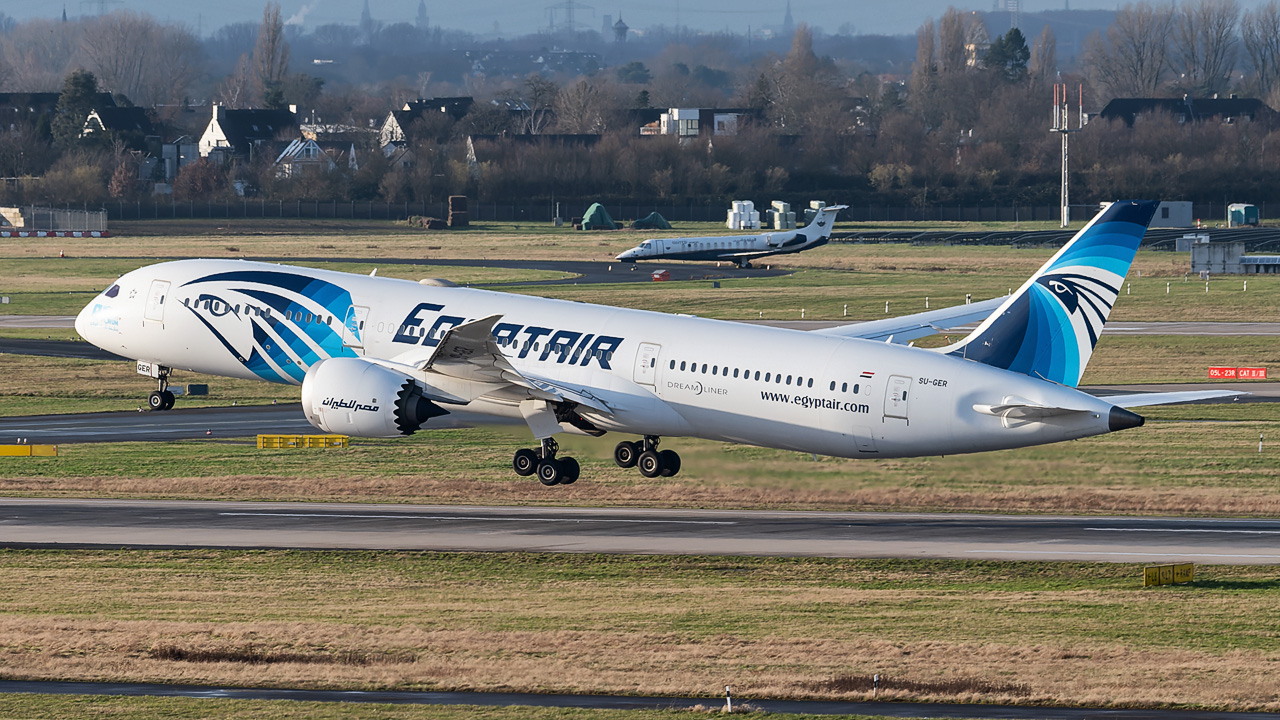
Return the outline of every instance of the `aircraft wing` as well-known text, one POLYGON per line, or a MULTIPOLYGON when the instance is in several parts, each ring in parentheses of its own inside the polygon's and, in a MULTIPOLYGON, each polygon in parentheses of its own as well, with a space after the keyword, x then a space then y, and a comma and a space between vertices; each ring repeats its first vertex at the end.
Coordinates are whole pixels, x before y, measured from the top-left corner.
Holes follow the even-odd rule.
POLYGON ((498 382, 505 383, 519 377, 519 373, 512 367, 494 341, 492 335, 494 325, 501 319, 501 315, 494 315, 457 326, 447 331, 428 358, 416 364, 419 370, 432 371, 456 379, 477 382, 498 382))
POLYGON ((458 383, 442 383, 440 389, 468 399, 500 391, 514 391, 531 399, 573 402, 593 410, 607 413, 612 411, 606 403, 593 395, 588 389, 519 371, 513 367, 493 338, 493 328, 501 319, 502 315, 493 315, 457 326, 447 331, 427 358, 414 361, 410 358, 397 358, 402 362, 409 361, 417 370, 442 376, 469 386, 470 393, 461 391, 458 383))
POLYGON ((1248 395, 1249 393, 1241 391, 1217 390, 1205 390, 1201 391, 1184 391, 1157 393, 1142 393, 1107 396, 1099 396, 1100 399, 1122 408, 1140 407, 1170 404, 1189 403, 1208 399, 1248 395))
POLYGON ((815 333, 890 342, 901 344, 951 328, 983 320, 1002 305, 1009 298, 999 297, 988 300, 888 319, 850 324, 812 331, 815 333))

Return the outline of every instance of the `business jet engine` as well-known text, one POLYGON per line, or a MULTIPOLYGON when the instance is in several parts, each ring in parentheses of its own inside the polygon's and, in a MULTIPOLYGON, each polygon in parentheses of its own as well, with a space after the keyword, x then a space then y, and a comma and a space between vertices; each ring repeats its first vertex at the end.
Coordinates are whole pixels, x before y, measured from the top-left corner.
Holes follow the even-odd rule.
POLYGON ((309 368, 304 378, 301 395, 304 414, 312 425, 326 432, 363 437, 395 437, 414 434, 427 420, 449 413, 423 395, 423 387, 410 376, 360 358, 332 358, 319 361, 309 368))

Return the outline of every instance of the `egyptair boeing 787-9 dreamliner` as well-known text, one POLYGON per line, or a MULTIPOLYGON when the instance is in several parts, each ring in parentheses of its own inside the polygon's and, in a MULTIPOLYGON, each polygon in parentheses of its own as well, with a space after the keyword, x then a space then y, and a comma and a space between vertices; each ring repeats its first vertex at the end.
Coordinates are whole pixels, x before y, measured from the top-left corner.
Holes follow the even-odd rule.
POLYGON ((640 437, 617 444, 614 461, 651 477, 678 473, 680 456, 658 446, 660 437, 695 437, 850 458, 878 458, 967 453, 1050 443, 1137 427, 1144 419, 1127 408, 1231 394, 1212 391, 1098 398, 1075 389, 1158 203, 1126 200, 1107 207, 1011 296, 945 310, 809 332, 313 269, 238 260, 182 260, 143 267, 121 277, 80 312, 75 326, 83 337, 103 349, 137 360, 139 371, 159 381, 149 403, 158 411, 173 405, 167 382, 173 369, 299 385, 304 414, 323 431, 369 437, 409 436, 455 408, 524 420, 540 447, 515 452, 513 468, 550 486, 578 479, 577 460, 559 454, 555 434, 620 432, 640 437), (947 348, 923 349, 902 344, 945 327, 979 320, 977 330, 947 348))

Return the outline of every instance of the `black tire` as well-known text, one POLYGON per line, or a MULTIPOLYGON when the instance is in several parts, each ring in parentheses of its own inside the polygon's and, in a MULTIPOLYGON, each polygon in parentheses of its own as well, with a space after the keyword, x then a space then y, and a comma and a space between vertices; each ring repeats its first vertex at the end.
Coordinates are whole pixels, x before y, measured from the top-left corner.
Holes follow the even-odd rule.
POLYGON ((528 476, 532 475, 536 472, 539 460, 537 453, 530 449, 521 449, 514 454, 513 461, 513 468, 516 473, 521 476, 528 476))
POLYGON ((614 460, 617 465, 622 468, 630 468, 635 466, 642 449, 639 443, 624 441, 617 444, 614 451, 614 460))
POLYGON ((165 399, 163 393, 159 391, 152 391, 148 397, 148 406, 153 411, 161 411, 165 409, 165 399))
POLYGON ((559 484, 566 485, 570 485, 578 480, 580 473, 580 466, 577 460, 572 457, 562 457, 557 461, 561 464, 562 474, 559 484))
POLYGON ((663 467, 661 475, 665 477, 670 477, 675 475, 679 472, 681 465, 680 456, 674 451, 665 449, 658 452, 663 467))
POLYGON ((164 400, 164 404, 161 410, 172 410, 176 403, 176 397, 172 391, 164 390, 162 394, 164 400))
POLYGON ((540 482, 545 486, 553 486, 561 483, 564 476, 563 470, 561 462, 553 458, 548 458, 540 461, 537 466, 537 475, 540 482))
POLYGON ((656 452, 651 450, 641 453, 637 461, 637 465, 642 475, 648 478, 655 478, 662 474, 663 468, 663 464, 661 456, 656 452))

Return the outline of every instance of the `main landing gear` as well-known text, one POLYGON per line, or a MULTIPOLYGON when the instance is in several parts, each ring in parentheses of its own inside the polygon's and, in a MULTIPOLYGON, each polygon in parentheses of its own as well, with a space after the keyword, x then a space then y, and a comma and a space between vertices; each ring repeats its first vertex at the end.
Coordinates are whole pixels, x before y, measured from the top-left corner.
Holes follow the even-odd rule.
POLYGON ((151 411, 160 411, 169 410, 174 407, 176 400, 174 393, 168 390, 169 369, 164 369, 160 371, 158 379, 158 390, 152 391, 148 397, 148 405, 151 411))
POLYGON ((580 467, 577 460, 568 456, 557 458, 558 444, 553 438, 544 438, 539 449, 520 449, 513 456, 513 468, 518 475, 527 476, 536 474, 540 482, 547 487, 559 484, 567 485, 575 483, 580 473, 580 467))
POLYGON ((675 476, 679 471, 681 466, 680 456, 672 450, 657 450, 659 436, 645 435, 642 441, 632 442, 623 441, 616 446, 614 452, 615 463, 622 468, 638 467, 642 475, 648 478, 675 476))

